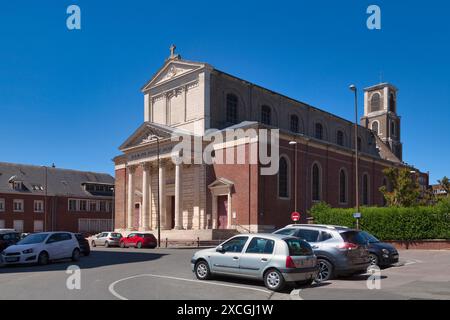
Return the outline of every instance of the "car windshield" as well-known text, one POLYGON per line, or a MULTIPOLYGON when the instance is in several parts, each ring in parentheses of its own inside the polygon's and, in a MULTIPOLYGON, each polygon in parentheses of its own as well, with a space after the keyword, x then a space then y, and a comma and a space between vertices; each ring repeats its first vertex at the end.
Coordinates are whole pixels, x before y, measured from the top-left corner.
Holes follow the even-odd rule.
POLYGON ((285 239, 283 240, 287 243, 289 250, 289 255, 292 256, 305 256, 312 255, 313 251, 310 245, 306 242, 297 238, 291 238, 289 239, 285 239))
POLYGON ((50 234, 46 233, 39 233, 37 234, 33 234, 29 235, 17 243, 19 245, 35 244, 44 242, 47 237, 50 234))
POLYGON ((141 237, 148 238, 153 238, 153 235, 151 234, 145 234, 141 237))
POLYGON ((360 233, 366 238, 369 243, 378 243, 381 241, 374 236, 367 232, 364 231, 360 233))

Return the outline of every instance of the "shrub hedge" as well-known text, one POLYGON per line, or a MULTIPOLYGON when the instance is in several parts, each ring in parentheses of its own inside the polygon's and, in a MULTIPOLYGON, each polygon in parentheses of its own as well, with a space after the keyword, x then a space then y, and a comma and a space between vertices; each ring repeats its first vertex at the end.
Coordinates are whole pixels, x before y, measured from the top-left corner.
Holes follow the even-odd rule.
MULTIPOLYGON (((406 208, 402 207, 364 207, 359 209, 362 215, 360 222, 360 228, 371 233, 381 240, 395 240, 406 241, 419 240, 442 239, 450 239, 450 199, 445 199, 434 206, 428 206, 410 207, 406 208)), ((356 222, 353 216, 355 209, 351 209, 332 208, 326 204, 322 203, 316 205, 310 210, 310 214, 314 217, 314 223, 319 224, 328 224, 355 227, 356 222)))

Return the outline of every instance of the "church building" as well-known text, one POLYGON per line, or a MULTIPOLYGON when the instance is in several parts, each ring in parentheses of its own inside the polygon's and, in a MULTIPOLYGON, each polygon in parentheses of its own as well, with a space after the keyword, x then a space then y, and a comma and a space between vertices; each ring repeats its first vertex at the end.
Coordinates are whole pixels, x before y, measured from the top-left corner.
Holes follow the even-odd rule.
MULTIPOLYGON (((354 207, 356 203, 355 194, 355 141, 357 145, 359 161, 359 205, 364 206, 385 206, 385 200, 378 188, 388 184, 382 170, 388 167, 408 167, 416 174, 421 185, 428 186, 428 176, 403 162, 400 119, 397 112, 397 88, 386 82, 364 89, 364 114, 357 129, 359 137, 354 136, 354 123, 330 113, 223 72, 206 63, 183 60, 172 45, 170 56, 156 73, 141 89, 144 97, 144 121, 119 147, 120 153, 115 159, 115 229, 122 232, 156 230, 159 225, 163 237, 173 240, 194 239, 218 239, 237 232, 270 231, 291 223, 290 216, 293 211, 301 212, 301 222, 306 222, 308 210, 316 203, 323 201, 334 207, 354 207), (252 130, 257 135, 224 142, 210 141, 213 158, 228 150, 244 150, 244 158, 231 164, 218 162, 174 161, 173 153, 178 142, 172 138, 180 134, 200 138, 201 151, 208 147, 205 141, 212 128, 223 134, 231 129, 252 130), (270 155, 276 155, 276 171, 272 174, 261 174, 267 164, 251 161, 253 147, 261 148, 261 129, 276 130, 278 139, 278 149, 270 155)), ((178 158, 195 157, 192 153, 187 155, 180 152, 178 158)))

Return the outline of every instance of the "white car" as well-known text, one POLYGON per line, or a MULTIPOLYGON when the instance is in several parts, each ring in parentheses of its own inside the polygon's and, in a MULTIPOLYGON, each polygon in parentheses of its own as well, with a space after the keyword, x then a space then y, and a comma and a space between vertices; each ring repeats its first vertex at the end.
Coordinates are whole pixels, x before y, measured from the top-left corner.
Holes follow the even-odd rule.
POLYGON ((67 232, 40 232, 42 233, 30 234, 15 245, 13 245, 5 249, 2 254, 2 259, 4 264, 22 264, 37 263, 41 265, 46 265, 49 261, 69 258, 73 261, 78 261, 80 257, 80 251, 79 244, 73 233, 67 232))

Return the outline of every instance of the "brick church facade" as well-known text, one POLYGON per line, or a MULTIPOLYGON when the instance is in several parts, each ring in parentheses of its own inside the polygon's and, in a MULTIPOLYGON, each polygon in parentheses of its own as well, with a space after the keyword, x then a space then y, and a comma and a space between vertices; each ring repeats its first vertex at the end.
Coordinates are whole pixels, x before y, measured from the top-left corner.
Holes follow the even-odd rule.
MULTIPOLYGON (((144 97, 144 122, 119 148, 121 152, 114 160, 116 173, 115 228, 120 231, 161 229, 164 236, 174 239, 212 239, 226 231, 267 231, 290 223, 290 213, 296 210, 302 212, 302 220, 306 222, 307 212, 314 203, 324 201, 335 207, 355 207, 355 179, 354 124, 347 120, 220 71, 208 64, 184 60, 172 50, 171 55, 160 69, 142 89, 144 97), (244 151, 241 159, 233 164, 195 162, 196 151, 187 155, 175 152, 177 143, 173 136, 190 136, 201 144, 201 151, 212 144, 213 158, 232 150, 244 151), (258 155, 257 163, 253 162, 252 150, 260 150, 262 139, 260 129, 278 130, 279 144, 275 174, 261 174, 265 166, 258 155), (257 132, 256 136, 247 136, 220 143, 204 137, 210 136, 213 128, 215 133, 223 136, 232 129, 257 132), (194 161, 174 161, 174 159, 190 159, 194 161)), ((365 89, 364 114, 358 127, 359 179, 360 204, 367 206, 382 206, 386 203, 378 188, 388 183, 382 172, 384 168, 406 166, 416 173, 420 184, 426 188, 429 177, 403 162, 400 135, 400 118, 397 114, 397 89, 390 84, 384 83, 365 89)))

